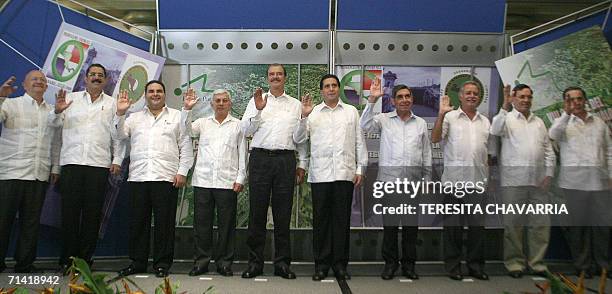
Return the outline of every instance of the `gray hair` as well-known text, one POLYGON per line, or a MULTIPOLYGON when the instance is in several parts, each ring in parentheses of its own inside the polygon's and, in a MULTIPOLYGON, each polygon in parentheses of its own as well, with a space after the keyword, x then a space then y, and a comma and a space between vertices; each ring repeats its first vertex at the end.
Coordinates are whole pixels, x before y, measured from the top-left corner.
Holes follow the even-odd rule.
POLYGON ((219 89, 215 90, 212 94, 214 98, 215 95, 223 94, 226 94, 229 99, 231 100, 231 95, 228 90, 224 89, 219 89))
POLYGON ((480 94, 480 90, 479 85, 476 81, 470 80, 465 82, 461 85, 459 93, 462 94, 464 93, 465 86, 469 85, 473 85, 474 86, 479 90, 479 94, 480 94))

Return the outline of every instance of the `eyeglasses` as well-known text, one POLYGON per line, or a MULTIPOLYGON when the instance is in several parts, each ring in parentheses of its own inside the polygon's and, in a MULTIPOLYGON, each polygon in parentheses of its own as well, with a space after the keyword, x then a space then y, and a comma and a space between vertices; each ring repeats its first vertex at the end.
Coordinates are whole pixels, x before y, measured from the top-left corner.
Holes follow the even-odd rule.
POLYGON ((102 78, 106 77, 105 76, 104 73, 97 73, 91 72, 86 76, 91 77, 97 77, 95 76, 102 78))

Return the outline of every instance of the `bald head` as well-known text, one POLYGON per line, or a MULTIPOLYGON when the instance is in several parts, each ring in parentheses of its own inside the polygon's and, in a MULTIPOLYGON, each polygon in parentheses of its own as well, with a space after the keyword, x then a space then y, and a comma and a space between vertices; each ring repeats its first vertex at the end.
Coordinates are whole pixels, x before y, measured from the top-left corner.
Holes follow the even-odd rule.
POLYGON ((33 98, 37 100, 41 100, 48 86, 46 78, 44 74, 39 70, 31 70, 26 76, 22 84, 27 94, 33 98))

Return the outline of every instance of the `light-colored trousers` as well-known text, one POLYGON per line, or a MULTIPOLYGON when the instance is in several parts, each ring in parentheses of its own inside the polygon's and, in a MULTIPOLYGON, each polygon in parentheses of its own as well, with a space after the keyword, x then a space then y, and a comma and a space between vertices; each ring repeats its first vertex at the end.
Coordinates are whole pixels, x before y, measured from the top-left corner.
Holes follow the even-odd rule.
MULTIPOLYGON (((508 271, 523 271, 528 268, 534 271, 545 271, 547 268, 543 261, 548 247, 550 236, 550 218, 546 215, 504 215, 504 265, 508 271)), ((549 199, 548 194, 535 186, 509 186, 501 188, 504 203, 523 203, 527 204, 548 203, 549 199)))

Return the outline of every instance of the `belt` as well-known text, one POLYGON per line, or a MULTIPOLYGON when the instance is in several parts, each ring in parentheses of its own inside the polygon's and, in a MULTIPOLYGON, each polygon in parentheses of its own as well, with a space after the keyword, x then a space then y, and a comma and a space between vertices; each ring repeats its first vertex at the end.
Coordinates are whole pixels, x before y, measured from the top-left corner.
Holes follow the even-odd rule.
POLYGON ((278 150, 272 150, 260 148, 253 148, 252 147, 251 152, 265 154, 269 156, 282 155, 289 154, 293 154, 296 152, 293 150, 286 150, 282 149, 278 150))

